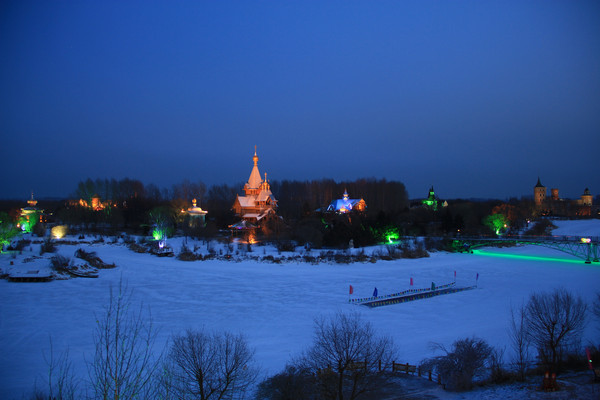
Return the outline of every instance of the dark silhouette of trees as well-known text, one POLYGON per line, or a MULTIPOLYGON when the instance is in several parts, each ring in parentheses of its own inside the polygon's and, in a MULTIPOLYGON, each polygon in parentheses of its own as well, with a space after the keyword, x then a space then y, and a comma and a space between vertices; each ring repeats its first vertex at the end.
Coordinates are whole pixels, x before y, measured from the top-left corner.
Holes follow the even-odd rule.
POLYGON ((229 333, 210 333, 189 330, 184 334, 173 338, 165 367, 166 377, 163 381, 165 392, 169 394, 165 398, 206 400, 230 398, 243 398, 245 394, 255 382, 259 371, 254 365, 254 351, 249 347, 245 338, 241 335, 236 335, 229 333))
POLYGON ((355 399, 362 394, 382 387, 387 384, 390 375, 378 373, 381 361, 381 368, 389 368, 395 355, 395 349, 391 338, 377 336, 371 324, 361 319, 358 313, 345 314, 338 313, 328 318, 321 318, 316 320, 313 344, 300 359, 298 368, 302 371, 308 371, 315 376, 318 390, 322 398, 334 400, 355 399))

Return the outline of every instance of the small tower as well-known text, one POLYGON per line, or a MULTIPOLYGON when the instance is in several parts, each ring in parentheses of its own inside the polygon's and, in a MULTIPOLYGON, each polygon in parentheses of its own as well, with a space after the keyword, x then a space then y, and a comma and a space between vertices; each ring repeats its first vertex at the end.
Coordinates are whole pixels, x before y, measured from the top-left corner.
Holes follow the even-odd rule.
POLYGON ((29 207, 36 207, 37 203, 37 200, 34 199, 34 195, 32 190, 31 195, 31 199, 27 201, 29 207))
POLYGON ((534 188, 534 198, 535 204, 536 206, 540 206, 545 202, 546 198, 546 187, 542 185, 539 176, 538 179, 537 183, 534 188))
POLYGON ((581 195, 581 204, 585 206, 591 206, 593 201, 593 197, 588 188, 585 188, 583 195, 581 195))

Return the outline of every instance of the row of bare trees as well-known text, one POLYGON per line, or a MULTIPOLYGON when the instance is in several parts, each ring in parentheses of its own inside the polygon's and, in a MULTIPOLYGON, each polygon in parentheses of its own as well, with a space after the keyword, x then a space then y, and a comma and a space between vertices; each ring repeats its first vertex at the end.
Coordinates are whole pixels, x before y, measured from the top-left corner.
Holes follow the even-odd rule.
MULTIPOLYGON (((157 354, 154 350, 157 331, 150 316, 141 309, 132 312, 131 292, 121 283, 116 294, 112 291, 103 315, 98 317, 94 335, 95 353, 88 365, 89 379, 85 382, 77 381, 67 356, 54 357, 52 353, 49 359, 48 388, 38 392, 37 398, 70 399, 85 397, 95 399, 244 399, 255 389, 259 371, 254 362, 254 352, 242 334, 190 330, 173 337, 167 349, 157 354)), ((361 318, 359 313, 339 313, 316 319, 312 345, 289 363, 283 371, 264 380, 258 386, 255 397, 261 400, 328 399, 333 400, 358 399, 368 394, 377 396, 393 383, 392 375, 381 371, 389 371, 398 353, 391 337, 377 335, 372 325, 361 318)), ((527 303, 513 313, 509 329, 511 342, 516 354, 514 365, 523 379, 530 365, 530 348, 536 349, 544 368, 557 373, 567 352, 578 350, 586 320, 587 305, 582 299, 561 288, 552 292, 532 294, 527 303)), ((423 361, 421 369, 435 372, 448 390, 467 390, 473 387, 473 379, 501 369, 501 354, 481 339, 474 337, 456 340, 449 349, 439 343, 434 346, 443 354, 423 361)), ((600 292, 592 308, 593 314, 600 320, 600 292)))
POLYGON ((102 315, 98 316, 94 333, 95 352, 88 364, 88 380, 78 379, 66 352, 57 357, 51 351, 46 360, 48 365, 47 386, 43 389, 37 388, 34 395, 35 399, 70 400, 83 398, 123 400, 134 399, 197 399, 201 400, 224 399, 243 399, 256 381, 259 369, 254 365, 254 353, 243 335, 224 332, 209 332, 205 330, 189 330, 173 337, 167 349, 157 353, 155 344, 158 331, 152 322, 151 316, 141 307, 134 311, 130 290, 121 282, 116 293, 111 288, 109 301, 102 315))

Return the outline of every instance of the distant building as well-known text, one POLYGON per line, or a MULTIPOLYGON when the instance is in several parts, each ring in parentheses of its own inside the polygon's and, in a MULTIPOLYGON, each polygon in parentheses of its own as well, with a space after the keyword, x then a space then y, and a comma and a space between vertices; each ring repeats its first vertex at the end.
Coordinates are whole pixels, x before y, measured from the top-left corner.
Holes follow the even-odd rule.
POLYGON ((266 217, 275 215, 277 206, 277 201, 271 192, 266 173, 264 180, 261 178, 257 163, 259 159, 255 147, 255 152, 253 158, 254 165, 249 178, 243 189, 245 195, 241 196, 237 195, 232 208, 237 216, 243 220, 253 224, 258 223, 266 217))
POLYGON ((194 198, 192 201, 192 207, 188 208, 186 212, 190 217, 189 222, 189 227, 198 226, 205 226, 205 217, 208 212, 204 210, 200 207, 197 207, 197 200, 194 198))
MULTIPOLYGON (((534 197, 535 205, 537 206, 541 206, 546 200, 546 196, 547 192, 546 187, 542 185, 539 176, 538 179, 537 183, 534 188, 534 197)), ((557 192, 558 194, 558 189, 557 192)))
POLYGON ((81 198, 78 200, 69 200, 68 203, 69 206, 77 206, 94 210, 95 211, 99 211, 103 210, 108 207, 116 207, 116 204, 111 204, 112 202, 110 200, 102 201, 100 196, 98 194, 94 194, 89 201, 85 200, 81 198))
POLYGON ((433 186, 431 186, 428 196, 426 199, 421 200, 421 205, 422 205, 435 211, 436 211, 441 207, 445 207, 449 204, 445 201, 443 201, 438 198, 435 193, 433 186))
POLYGON ((566 200, 559 197, 559 188, 552 188, 550 197, 547 197, 546 187, 542 185, 539 176, 537 183, 534 187, 534 201, 538 214, 549 216, 560 216, 569 217, 598 215, 600 212, 600 207, 593 204, 593 196, 588 188, 585 188, 584 192, 579 199, 571 200, 566 200))
POLYGON ((592 206, 593 204, 593 197, 588 188, 585 188, 584 192, 581 196, 580 203, 581 201, 581 205, 586 206, 592 206))
POLYGON ((337 199, 332 201, 327 208, 327 212, 346 213, 353 211, 358 212, 364 212, 367 207, 366 203, 364 199, 350 199, 346 189, 344 193, 342 199, 337 199))
POLYGON ((30 232, 33 226, 39 222, 42 223, 46 222, 46 216, 43 209, 36 208, 38 201, 34 199, 33 191, 31 194, 31 199, 27 201, 28 206, 21 208, 18 226, 24 231, 30 232))

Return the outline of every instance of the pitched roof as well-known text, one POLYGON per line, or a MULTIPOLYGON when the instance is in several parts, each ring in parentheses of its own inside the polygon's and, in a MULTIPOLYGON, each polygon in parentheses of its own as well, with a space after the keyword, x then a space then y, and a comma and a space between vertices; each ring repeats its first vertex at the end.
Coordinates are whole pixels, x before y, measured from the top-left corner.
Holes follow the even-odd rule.
POLYGON ((239 194, 237 198, 242 208, 243 207, 254 207, 255 205, 256 200, 256 196, 239 196, 239 194))
POLYGON ((538 179, 537 183, 535 187, 538 187, 542 188, 546 187, 542 185, 539 176, 538 179))
POLYGON ((252 189, 256 189, 260 187, 262 180, 258 168, 257 164, 259 159, 256 153, 256 149, 255 147, 255 152, 253 158, 254 165, 247 183, 248 187, 252 189))
POLYGON ((255 164, 252 170, 249 178, 247 183, 248 187, 254 189, 259 188, 262 183, 262 180, 257 165, 255 164))

